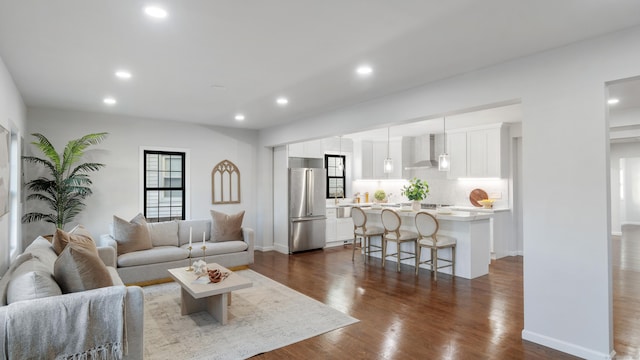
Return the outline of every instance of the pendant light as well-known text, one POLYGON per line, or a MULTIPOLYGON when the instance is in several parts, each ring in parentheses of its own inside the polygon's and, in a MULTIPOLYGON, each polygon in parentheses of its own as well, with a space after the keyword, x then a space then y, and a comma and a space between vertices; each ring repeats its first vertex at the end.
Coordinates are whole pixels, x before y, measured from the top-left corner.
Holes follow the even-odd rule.
POLYGON ((337 167, 337 170, 340 174, 341 177, 343 175, 344 167, 342 155, 342 136, 343 135, 339 136, 339 156, 336 167, 337 167))
POLYGON ((393 171, 393 162, 389 155, 390 139, 390 128, 388 128, 388 137, 387 152, 387 156, 385 160, 384 161, 384 173, 392 173, 393 171))
POLYGON ((446 117, 443 117, 444 138, 443 145, 443 152, 439 157, 438 167, 439 171, 449 171, 450 167, 450 160, 449 156, 446 151, 446 117))

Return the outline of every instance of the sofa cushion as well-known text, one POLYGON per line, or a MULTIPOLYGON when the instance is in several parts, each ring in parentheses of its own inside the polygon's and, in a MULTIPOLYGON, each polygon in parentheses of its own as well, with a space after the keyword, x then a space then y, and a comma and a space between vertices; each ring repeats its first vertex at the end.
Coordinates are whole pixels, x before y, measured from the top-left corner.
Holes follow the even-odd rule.
POLYGON ((63 293, 50 272, 35 270, 22 273, 17 276, 12 277, 7 290, 7 303, 10 304, 18 301, 29 300, 53 296, 60 295, 63 293))
POLYGON ((193 236, 193 243, 202 242, 202 234, 205 234, 205 240, 209 240, 211 237, 211 220, 185 220, 178 222, 179 228, 178 232, 179 238, 179 245, 181 246, 189 243, 189 234, 191 229, 193 236))
POLYGON ((32 253, 24 253, 17 256, 14 261, 10 264, 9 269, 5 273, 0 280, 0 306, 4 306, 7 305, 7 290, 9 283, 16 268, 28 260, 32 259, 32 253))
POLYGON ((60 255, 69 242, 90 242, 95 243, 89 231, 87 231, 82 225, 78 225, 69 232, 65 232, 64 230, 58 228, 54 234, 52 242, 53 249, 57 255, 60 255))
POLYGON ((126 267, 144 265, 167 262, 188 259, 188 251, 179 247, 171 246, 159 246, 152 249, 133 252, 118 256, 117 262, 119 267, 126 267))
POLYGON ((178 246, 178 221, 165 221, 167 222, 149 223, 147 225, 151 241, 154 247, 159 246, 178 246))
POLYGON ((144 250, 152 248, 152 245, 146 221, 141 213, 139 214, 129 222, 114 215, 114 238, 118 244, 117 249, 118 255, 125 254, 134 251, 144 250))
POLYGON ((54 276, 60 287, 64 293, 68 293, 84 291, 114 285, 111 276, 106 266, 99 257, 96 247, 94 243, 76 242, 73 241, 68 243, 54 264, 54 276))
POLYGON ((47 262, 49 256, 45 250, 47 250, 51 253, 55 254, 49 242, 45 240, 49 244, 45 247, 33 246, 28 247, 31 252, 24 254, 28 254, 32 257, 16 267, 11 276, 7 290, 7 303, 9 304, 13 302, 51 296, 59 295, 62 293, 58 285, 53 277, 53 266, 47 262), (39 253, 46 260, 44 261, 34 255, 39 253))
MULTIPOLYGON (((224 254, 231 253, 241 252, 247 250, 248 246, 246 242, 237 240, 235 241, 211 242, 206 242, 206 252, 205 252, 207 256, 224 254)), ((202 257, 201 243, 196 247, 192 250, 192 258, 202 257)), ((181 245, 181 248, 187 250, 189 244, 181 245)))
POLYGON ((236 214, 229 215, 224 213, 213 210, 211 210, 212 222, 211 240, 215 242, 234 240, 242 240, 242 222, 245 211, 242 211, 236 214))

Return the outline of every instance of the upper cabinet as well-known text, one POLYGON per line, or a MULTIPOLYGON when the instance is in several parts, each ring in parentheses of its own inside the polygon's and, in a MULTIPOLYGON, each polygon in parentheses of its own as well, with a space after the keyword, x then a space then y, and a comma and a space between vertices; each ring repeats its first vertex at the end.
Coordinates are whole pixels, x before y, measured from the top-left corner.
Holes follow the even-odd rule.
POLYGON ((453 179, 462 177, 485 178, 503 178, 508 177, 509 145, 508 127, 501 123, 492 125, 468 129, 463 129, 451 131, 447 133, 449 154, 450 154, 451 166, 448 177, 453 179))
POLYGON ((455 179, 467 176, 467 132, 456 132, 454 133, 447 133, 447 140, 448 144, 447 146, 450 159, 450 169, 448 173, 448 178, 455 179))
POLYGON ((388 145, 387 141, 380 141, 362 140, 358 139, 353 141, 354 166, 353 164, 354 179, 398 179, 402 178, 402 144, 400 139, 391 140, 388 145), (388 174, 384 173, 383 165, 384 161, 387 157, 387 151, 393 162, 393 172, 388 174))
POLYGON ((314 140, 305 142, 290 144, 288 146, 288 157, 311 158, 324 158, 323 144, 322 140, 314 140))

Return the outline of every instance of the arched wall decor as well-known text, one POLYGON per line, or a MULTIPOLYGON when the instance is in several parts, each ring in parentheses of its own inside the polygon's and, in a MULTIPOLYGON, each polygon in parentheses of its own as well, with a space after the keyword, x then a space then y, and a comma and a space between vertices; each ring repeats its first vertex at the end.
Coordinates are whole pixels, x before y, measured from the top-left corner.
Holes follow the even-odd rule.
POLYGON ((212 173, 212 204, 226 204, 241 203, 240 172, 235 164, 228 160, 224 160, 214 166, 212 173))

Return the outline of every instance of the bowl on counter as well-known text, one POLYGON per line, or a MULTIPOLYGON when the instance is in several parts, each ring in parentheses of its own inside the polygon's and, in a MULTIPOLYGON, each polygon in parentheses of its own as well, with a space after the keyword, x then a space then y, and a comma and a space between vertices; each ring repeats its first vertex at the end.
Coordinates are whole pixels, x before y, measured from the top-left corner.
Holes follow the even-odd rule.
POLYGON ((495 200, 491 199, 484 199, 482 200, 476 201, 484 207, 482 208, 486 208, 489 209, 493 207, 493 204, 495 200))

